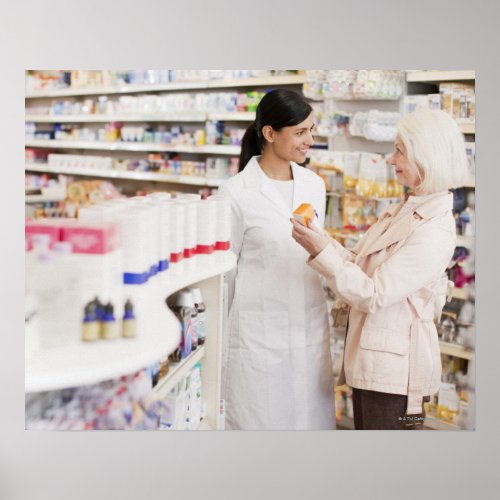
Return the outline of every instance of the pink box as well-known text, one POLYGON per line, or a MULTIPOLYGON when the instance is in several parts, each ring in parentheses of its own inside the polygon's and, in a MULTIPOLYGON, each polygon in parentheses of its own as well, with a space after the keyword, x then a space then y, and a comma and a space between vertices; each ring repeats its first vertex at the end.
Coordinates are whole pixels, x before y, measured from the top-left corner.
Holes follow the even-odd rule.
POLYGON ((104 254, 115 250, 121 246, 119 226, 115 224, 109 224, 98 227, 74 225, 61 228, 61 240, 66 241, 71 243, 73 247, 73 253, 94 254, 104 254))
POLYGON ((25 237, 28 241, 31 247, 33 243, 33 235, 40 234, 46 234, 50 236, 50 244, 61 240, 61 228, 58 226, 52 223, 52 225, 47 223, 32 221, 25 221, 25 237))

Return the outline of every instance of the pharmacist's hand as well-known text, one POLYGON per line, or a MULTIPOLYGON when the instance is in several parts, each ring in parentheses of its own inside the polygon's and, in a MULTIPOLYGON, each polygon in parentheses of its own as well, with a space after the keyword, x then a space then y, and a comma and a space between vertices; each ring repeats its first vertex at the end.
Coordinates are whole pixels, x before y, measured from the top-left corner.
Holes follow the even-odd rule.
POLYGON ((299 244, 314 258, 329 244, 329 237, 322 230, 314 228, 309 228, 304 226, 292 218, 291 221, 293 226, 292 233, 292 238, 299 244))

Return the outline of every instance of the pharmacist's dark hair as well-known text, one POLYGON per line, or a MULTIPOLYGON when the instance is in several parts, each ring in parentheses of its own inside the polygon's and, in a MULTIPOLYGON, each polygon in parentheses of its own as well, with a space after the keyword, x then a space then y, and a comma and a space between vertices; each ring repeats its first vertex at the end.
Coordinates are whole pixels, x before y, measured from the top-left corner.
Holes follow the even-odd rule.
POLYGON ((267 125, 271 126, 276 132, 284 127, 297 125, 305 120, 312 111, 312 107, 307 103, 301 95, 296 92, 285 89, 277 89, 271 91, 264 96, 257 107, 255 120, 247 129, 242 139, 239 161, 239 171, 241 172, 250 159, 254 156, 262 154, 265 143, 265 140, 262 134, 262 128, 267 125))

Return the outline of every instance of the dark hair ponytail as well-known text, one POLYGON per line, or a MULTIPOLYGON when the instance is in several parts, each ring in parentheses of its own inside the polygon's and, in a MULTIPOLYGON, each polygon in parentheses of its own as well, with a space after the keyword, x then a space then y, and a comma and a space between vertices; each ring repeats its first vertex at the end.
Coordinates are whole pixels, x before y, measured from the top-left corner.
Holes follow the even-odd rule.
POLYGON ((258 106, 256 112, 256 119, 247 129, 242 139, 239 161, 239 171, 241 172, 250 159, 254 156, 262 154, 265 143, 265 139, 262 135, 262 128, 269 124, 276 132, 285 127, 297 125, 306 119, 312 111, 312 107, 307 103, 301 95, 293 91, 285 89, 276 89, 268 93, 263 97, 258 106))
POLYGON ((241 150, 239 158, 239 173, 243 170, 245 166, 251 158, 256 155, 260 155, 262 151, 262 145, 261 140, 257 131, 257 125, 255 120, 246 130, 243 136, 241 144, 241 150))

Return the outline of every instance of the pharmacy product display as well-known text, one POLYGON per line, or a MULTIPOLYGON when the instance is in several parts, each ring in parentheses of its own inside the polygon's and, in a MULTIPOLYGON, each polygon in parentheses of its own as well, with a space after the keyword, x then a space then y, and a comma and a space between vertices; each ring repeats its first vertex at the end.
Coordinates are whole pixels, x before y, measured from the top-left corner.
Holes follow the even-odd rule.
MULTIPOLYGON (((441 108, 453 115, 466 137, 466 149, 470 163, 470 182, 454 193, 458 242, 447 273, 456 285, 437 326, 443 361, 443 390, 426 406, 428 428, 474 428, 475 265, 475 142, 475 108, 474 71, 413 71, 404 73, 399 71, 313 71, 301 72, 257 70, 219 71, 145 71, 31 71, 26 74, 26 142, 25 177, 27 226, 58 226, 58 236, 48 244, 42 235, 27 236, 27 265, 44 270, 36 273, 26 299, 26 324, 27 388, 36 358, 54 350, 58 337, 74 357, 82 358, 82 349, 91 350, 113 368, 84 384, 95 384, 147 368, 156 395, 170 399, 170 416, 162 419, 163 428, 190 428, 185 417, 179 417, 189 390, 188 372, 202 360, 201 377, 211 429, 223 426, 223 402, 217 392, 217 343, 210 343, 210 332, 220 330, 221 275, 198 279, 206 269, 220 270, 228 256, 228 241, 220 199, 211 193, 237 171, 239 145, 246 123, 255 119, 255 108, 266 90, 275 86, 302 86, 304 95, 316 101, 312 103, 319 137, 327 149, 312 150, 308 166, 324 178, 327 190, 325 225, 332 236, 350 248, 388 205, 401 199, 403 192, 385 161, 393 141, 398 117, 419 107, 441 108), (121 217, 139 221, 138 212, 148 211, 150 205, 141 198, 168 200, 167 206, 176 216, 172 219, 170 243, 164 233, 140 259, 121 245, 107 253, 121 254, 117 261, 130 263, 128 269, 100 266, 99 259, 105 262, 109 254, 82 254, 82 236, 77 234, 74 242, 63 236, 63 228, 92 228, 115 224, 122 229, 121 217), (160 303, 166 314, 164 324, 178 329, 178 337, 165 349, 150 350, 144 318, 150 316, 145 300, 156 288, 162 289, 160 303), (215 203, 216 236, 200 211, 194 224, 194 210, 173 193, 177 189, 201 195, 215 203), (180 315, 169 313, 165 301, 174 308, 180 294, 190 292, 197 312, 190 317, 186 336, 180 315), (50 315, 38 314, 45 305, 77 325, 63 334, 56 326, 52 340, 43 333, 50 325, 50 315), (74 279, 67 298, 79 308, 50 303, 43 276, 48 276, 51 291, 74 279), (82 276, 65 263, 56 284, 52 282, 48 266, 76 259, 87 262, 76 266, 82 276), (160 191, 164 193, 127 201, 122 197, 160 191), (103 283, 115 273, 117 288, 103 283), (193 286, 198 289, 203 303, 201 312, 193 286), (200 240, 194 226, 208 229, 200 240), (127 362, 118 369, 114 359, 120 356, 127 362), (146 354, 135 360, 132 347, 146 354), (92 292, 81 294, 89 282, 92 292), (140 282, 123 284, 130 279, 140 282)), ((352 409, 348 387, 337 391, 337 422, 348 427, 352 409)), ((341 335, 333 328, 332 349, 335 369, 344 350, 341 335)), ((79 364, 73 367, 68 359, 64 369, 75 374, 67 380, 75 390, 83 384, 79 364)), ((129 241, 143 239, 153 226, 149 221, 146 231, 128 235, 129 241)))
POLYGON ((301 86, 305 77, 295 71, 245 70, 195 71, 161 70, 133 71, 62 71, 27 71, 26 76, 26 146, 33 150, 26 158, 25 169, 31 172, 80 175, 114 178, 118 186, 128 189, 132 183, 159 182, 187 186, 182 190, 194 192, 198 186, 218 187, 221 181, 234 174, 235 157, 239 154, 241 138, 246 126, 239 123, 254 121, 256 107, 266 91, 274 86, 301 86), (69 160, 47 161, 47 153, 72 156, 69 160), (101 161, 95 157, 104 157, 102 151, 106 151, 106 160, 101 161))
MULTIPOLYGON (((450 292, 449 299, 437 324, 437 329, 442 359, 443 373, 441 390, 424 406, 427 414, 425 425, 427 429, 473 429, 475 425, 474 414, 475 383, 474 370, 474 346, 475 342, 474 309, 474 253, 475 199, 473 190, 475 173, 475 144, 469 134, 474 134, 475 99, 474 92, 474 71, 417 71, 407 73, 407 92, 401 107, 403 113, 413 112, 416 108, 440 108, 448 112, 457 122, 466 139, 466 150, 470 165, 470 180, 464 188, 454 190, 454 212, 457 228, 457 248, 448 269, 448 276, 456 286, 450 292)), ((366 214, 376 214, 375 200, 360 197, 344 192, 340 198, 343 218, 334 220, 337 228, 350 221, 367 222, 366 214)), ((342 170, 345 180, 348 169, 342 166, 342 159, 327 152, 319 153, 315 160, 316 167, 332 185, 332 189, 342 190, 338 172, 342 170)), ((337 419, 339 428, 352 428, 352 406, 350 388, 342 387, 337 392, 337 419)), ((357 236, 345 228, 331 231, 332 235, 347 246, 355 244, 357 236)), ((344 346, 343 332, 337 331, 331 351, 341 359, 344 346)), ((354 192, 359 183, 348 178, 347 184, 354 192)))
POLYGON ((201 377, 202 365, 198 362, 165 398, 160 397, 151 390, 151 370, 145 370, 93 385, 48 392, 37 398, 28 397, 26 407, 26 429, 31 430, 198 430, 206 412, 206 405, 203 399, 201 377))
POLYGON ((348 100, 397 99, 401 96, 403 89, 403 72, 391 70, 315 70, 306 72, 306 81, 303 86, 303 92, 306 97, 317 100, 330 99, 348 100))
MULTIPOLYGON (((228 206, 219 196, 205 201, 198 195, 181 195, 172 199, 168 193, 155 193, 148 196, 111 200, 78 209, 78 219, 26 220, 26 390, 32 403, 36 393, 72 388, 71 404, 67 407, 53 394, 53 400, 61 412, 56 412, 63 428, 140 428, 141 423, 121 426, 114 420, 106 427, 108 408, 114 408, 119 421, 137 403, 149 417, 159 420, 162 414, 155 402, 145 403, 123 396, 125 389, 117 388, 119 400, 104 394, 105 408, 100 403, 92 407, 102 409, 99 418, 87 415, 93 424, 67 421, 68 412, 84 400, 96 397, 101 401, 100 389, 91 390, 87 385, 96 384, 104 390, 112 382, 148 367, 150 395, 141 392, 140 398, 163 398, 164 394, 155 392, 157 386, 168 392, 201 360, 203 368, 197 374, 207 395, 205 412, 200 404, 188 413, 189 429, 194 428, 193 415, 207 414, 206 428, 220 428, 220 347, 222 327, 223 273, 234 266, 234 258, 230 252, 228 206), (183 296, 189 293, 190 314, 179 315, 169 310, 170 297, 180 289, 183 296)), ((50 412, 36 417, 41 420, 33 428, 52 428, 53 416, 50 412)))
MULTIPOLYGON (((165 89, 176 88, 174 84, 182 84, 193 83, 193 88, 204 88, 222 86, 228 81, 244 85, 254 85, 257 79, 269 81, 269 79, 284 77, 284 78, 297 76, 297 71, 281 70, 144 70, 115 71, 107 70, 77 70, 65 71, 61 70, 51 71, 28 71, 26 77, 26 92, 33 96, 49 91, 69 91, 68 95, 72 95, 70 91, 93 91, 91 90, 115 92, 147 91, 149 86, 153 91, 164 86, 165 89)), ((298 78, 296 83, 302 83, 302 78, 298 78)), ((183 89, 183 84, 178 87, 183 89)))

